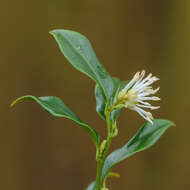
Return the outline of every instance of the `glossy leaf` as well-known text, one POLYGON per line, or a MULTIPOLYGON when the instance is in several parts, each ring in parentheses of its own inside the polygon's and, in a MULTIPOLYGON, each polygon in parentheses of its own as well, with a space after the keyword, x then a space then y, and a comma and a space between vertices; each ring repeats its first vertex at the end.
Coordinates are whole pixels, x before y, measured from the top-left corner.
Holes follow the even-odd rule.
MULTIPOLYGON (((96 106, 96 110, 97 112, 103 120, 106 120, 105 113, 106 101, 99 86, 99 85, 96 84, 95 89, 95 94, 96 106)), ((112 98, 109 100, 111 101, 110 104, 112 105, 115 101, 117 97, 118 92, 126 85, 127 81, 120 81, 118 78, 114 77, 112 78, 113 82, 114 85, 112 98)), ((119 114, 121 109, 117 109, 115 110, 111 113, 111 117, 112 123, 115 122, 119 114)))
POLYGON ((86 189, 87 190, 95 190, 96 182, 92 182, 91 185, 90 183, 86 189))
POLYGON ((113 83, 111 78, 109 74, 105 69, 100 63, 88 39, 84 36, 83 35, 73 31, 65 30, 54 30, 50 32, 53 35, 57 42, 61 51, 69 62, 73 65, 74 68, 87 75, 97 83, 100 87, 103 93, 104 97, 108 100, 112 96, 113 90, 113 83))
POLYGON ((122 148, 118 149, 110 154, 106 159, 104 165, 102 173, 102 179, 106 178, 105 177, 114 165, 131 156, 136 153, 144 150, 152 146, 160 137, 165 131, 168 128, 174 125, 175 124, 168 120, 157 119, 154 119, 153 122, 153 126, 151 123, 147 122, 143 125, 131 140, 125 145, 122 148))
POLYGON ((103 120, 106 120, 105 113, 104 113, 106 105, 106 101, 98 84, 96 84, 95 89, 95 94, 96 106, 96 110, 97 112, 103 120))
POLYGON ((41 106, 50 114, 57 117, 64 117, 70 119, 76 123, 84 129, 90 136, 95 144, 98 145, 99 143, 99 136, 97 132, 87 124, 79 119, 61 100, 59 98, 51 96, 41 97, 37 97, 29 95, 18 98, 10 105, 12 106, 17 103, 20 102, 25 101, 32 100, 36 102, 41 106))

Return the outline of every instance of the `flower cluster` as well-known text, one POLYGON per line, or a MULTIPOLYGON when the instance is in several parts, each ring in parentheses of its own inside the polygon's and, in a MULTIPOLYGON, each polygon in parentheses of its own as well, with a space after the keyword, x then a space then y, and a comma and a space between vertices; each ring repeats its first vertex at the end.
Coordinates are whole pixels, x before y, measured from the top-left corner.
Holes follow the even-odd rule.
POLYGON ((142 72, 137 72, 134 76, 132 80, 118 93, 118 97, 117 98, 118 102, 122 103, 125 107, 135 111, 139 113, 142 117, 152 123, 153 117, 151 113, 147 111, 144 110, 144 108, 148 108, 152 110, 157 109, 160 107, 158 106, 153 106, 149 103, 147 101, 151 100, 156 101, 160 100, 160 98, 155 96, 149 96, 155 94, 159 89, 159 87, 155 89, 153 89, 150 85, 160 79, 150 74, 144 78, 145 74, 145 73, 144 69, 142 72))

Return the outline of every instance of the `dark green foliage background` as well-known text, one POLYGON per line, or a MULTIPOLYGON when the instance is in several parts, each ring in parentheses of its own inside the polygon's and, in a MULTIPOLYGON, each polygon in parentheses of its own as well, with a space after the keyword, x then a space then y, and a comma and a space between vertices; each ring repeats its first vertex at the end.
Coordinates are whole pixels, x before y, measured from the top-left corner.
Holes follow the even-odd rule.
MULTIPOLYGON (((189 76, 189 46, 190 42, 189 11, 190 2, 186 1, 148 1, 143 0, 129 1, 115 0, 95 1, 80 0, 28 1, 14 1, 8 0, 1 2, 0 13, 1 24, 0 83, 1 88, 0 95, 0 149, 0 169, 0 189, 11 190, 62 190, 85 189, 87 184, 94 179, 96 167, 95 162, 95 148, 86 133, 69 120, 51 117, 36 104, 31 102, 17 105, 14 109, 9 109, 9 104, 16 98, 26 94, 32 94, 38 96, 56 96, 61 98, 79 118, 93 126, 101 135, 105 135, 104 123, 96 113, 94 97, 94 83, 86 76, 78 72, 69 64, 61 53, 49 31, 56 28, 62 28, 77 31, 85 35, 91 42, 100 61, 111 74, 125 80, 130 79, 137 70, 145 69, 162 79, 157 83, 162 87, 159 95, 162 99, 161 103, 161 109, 153 112, 156 118, 167 118, 174 121, 177 126, 168 130, 154 147, 138 154, 116 166, 114 170, 121 174, 121 179, 111 180, 112 190, 140 189, 169 190, 188 189, 190 185, 189 178, 190 169, 188 163, 190 159, 189 144, 189 104, 188 99, 190 92, 188 85, 190 81, 189 76)), ((119 120, 119 137, 113 141, 112 150, 120 147, 129 140, 139 127, 143 125, 144 121, 136 112, 122 110, 119 120)))

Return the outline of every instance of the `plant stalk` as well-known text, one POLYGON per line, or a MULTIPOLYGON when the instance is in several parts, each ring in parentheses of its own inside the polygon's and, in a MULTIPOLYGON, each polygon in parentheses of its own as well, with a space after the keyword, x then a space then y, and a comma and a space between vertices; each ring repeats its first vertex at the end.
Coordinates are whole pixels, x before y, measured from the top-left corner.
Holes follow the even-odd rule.
POLYGON ((112 139, 111 132, 111 124, 110 115, 110 111, 106 111, 105 114, 106 116, 107 130, 108 135, 107 133, 106 145, 103 151, 101 152, 100 150, 99 153, 101 155, 98 155, 97 166, 96 182, 96 186, 95 190, 100 190, 102 182, 101 178, 103 166, 105 161, 106 156, 110 147, 112 139))

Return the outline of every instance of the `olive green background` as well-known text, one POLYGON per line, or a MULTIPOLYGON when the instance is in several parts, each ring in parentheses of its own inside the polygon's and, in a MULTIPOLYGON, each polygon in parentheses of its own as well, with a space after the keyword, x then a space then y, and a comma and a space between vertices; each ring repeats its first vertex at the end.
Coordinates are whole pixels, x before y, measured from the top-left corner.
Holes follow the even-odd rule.
MULTIPOLYGON (((61 118, 54 118, 40 108, 37 104, 31 102, 21 103, 10 110, 9 105, 16 97, 28 94, 39 96, 53 95, 59 97, 82 119, 99 131, 101 135, 105 137, 105 124, 98 116, 95 110, 94 93, 94 83, 86 76, 75 70, 66 60, 60 52, 54 39, 48 32, 58 28, 74 30, 82 33, 89 38, 101 62, 111 74, 125 80, 130 79, 136 71, 144 69, 162 79, 156 84, 162 87, 158 95, 163 99, 158 104, 162 106, 152 114, 157 118, 167 118, 176 122, 176 127, 170 128, 153 148, 138 154, 118 165, 114 170, 121 174, 121 178, 109 181, 110 190, 186 190, 190 188, 190 166, 189 135, 190 131, 189 124, 190 119, 189 112, 190 79, 189 75, 190 65, 190 1, 184 0, 162 0, 158 1, 144 0, 98 0, 94 1, 88 0, 60 0, 34 1, 20 0, 16 1, 10 0, 2 1, 1 0, 0 8, 0 88, 0 189, 7 190, 83 190, 95 177, 96 167, 95 158, 95 148, 87 134, 71 121, 61 118)), ((145 121, 135 112, 123 109, 119 119, 119 136, 114 140, 112 150, 125 144, 129 139, 145 121)))

